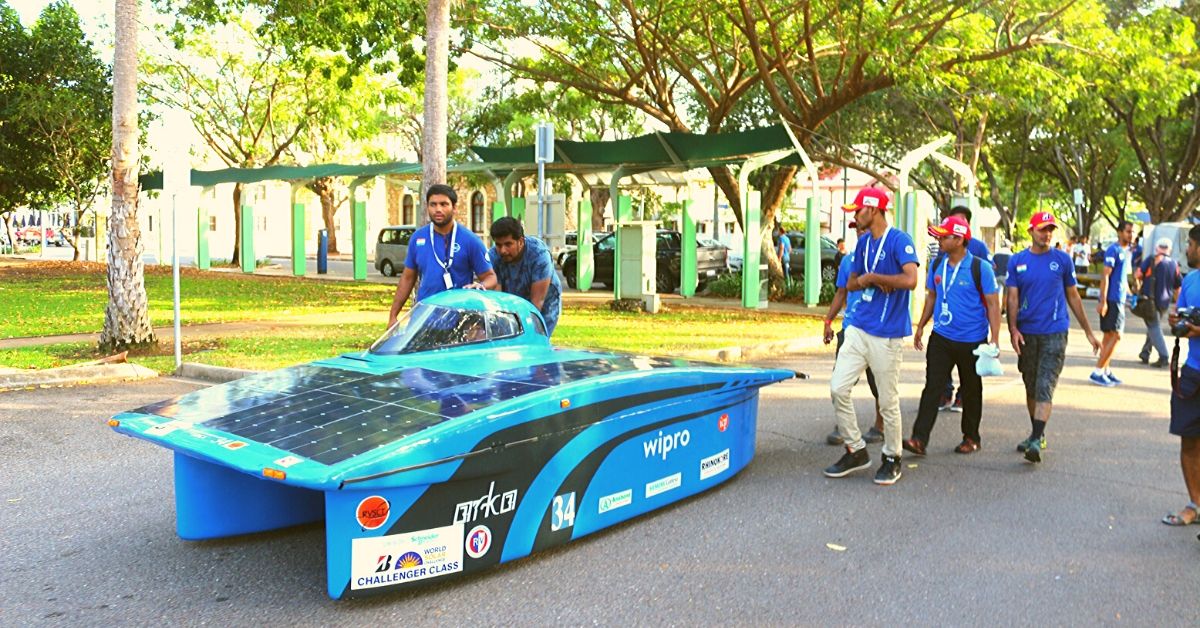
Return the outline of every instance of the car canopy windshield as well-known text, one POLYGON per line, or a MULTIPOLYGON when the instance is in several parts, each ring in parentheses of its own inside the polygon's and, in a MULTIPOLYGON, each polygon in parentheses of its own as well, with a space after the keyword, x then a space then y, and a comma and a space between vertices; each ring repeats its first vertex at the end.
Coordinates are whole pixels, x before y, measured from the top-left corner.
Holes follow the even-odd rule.
POLYGON ((502 311, 479 311, 419 303, 408 312, 368 349, 372 354, 391 355, 428 351, 482 342, 519 335, 522 329, 516 314, 502 311))

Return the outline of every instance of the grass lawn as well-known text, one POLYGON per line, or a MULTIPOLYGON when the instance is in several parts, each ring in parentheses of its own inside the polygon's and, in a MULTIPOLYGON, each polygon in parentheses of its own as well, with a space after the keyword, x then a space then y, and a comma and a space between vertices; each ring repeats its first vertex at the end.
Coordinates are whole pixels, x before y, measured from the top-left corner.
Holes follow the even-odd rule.
MULTIPOLYGON (((383 332, 382 323, 339 322, 336 313, 366 311, 379 313, 382 321, 394 289, 384 285, 241 276, 227 273, 190 272, 184 290, 190 294, 183 306, 190 322, 258 320, 310 314, 309 324, 267 328, 234 336, 201 336, 202 331, 184 330, 184 361, 265 370, 364 349, 383 332)), ((566 305, 553 339, 556 345, 664 355, 688 355, 700 351, 737 345, 741 346, 820 335, 822 326, 820 318, 787 313, 678 306, 657 314, 614 312, 604 305, 566 305)), ((48 263, 22 273, 23 266, 0 266, 0 337, 99 331, 107 298, 102 266, 48 263)), ((69 343, 0 351, 0 366, 20 368, 50 368, 102 358, 92 343, 69 343)), ((155 324, 170 324, 170 274, 152 271, 146 275, 155 324)), ((174 370, 173 350, 168 338, 156 348, 132 354, 130 360, 161 372, 174 370)))

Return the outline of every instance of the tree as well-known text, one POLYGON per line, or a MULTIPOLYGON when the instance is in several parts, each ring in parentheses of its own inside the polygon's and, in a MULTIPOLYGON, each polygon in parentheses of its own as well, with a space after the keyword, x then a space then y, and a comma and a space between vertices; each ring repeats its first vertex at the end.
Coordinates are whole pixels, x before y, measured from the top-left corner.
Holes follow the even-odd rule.
POLYGON ((113 203, 109 219, 108 301, 105 313, 105 321, 99 343, 102 350, 114 351, 156 342, 148 313, 148 302, 144 281, 141 234, 137 218, 138 170, 137 33, 138 25, 137 13, 138 0, 115 0, 115 32, 113 72, 113 106, 112 191, 113 203))
MULTIPOLYGON (((449 60, 450 0, 428 0, 426 15, 426 50, 423 129, 421 147, 423 176, 421 199, 430 185, 446 182, 448 108, 449 104, 448 82, 449 60)), ((418 212, 418 224, 425 223, 426 217, 424 212, 418 212)))
POLYGON ((44 146, 34 142, 31 134, 21 118, 23 98, 22 93, 32 81, 37 71, 31 60, 32 37, 21 23, 18 15, 4 0, 0 0, 0 59, 4 60, 0 65, 0 219, 3 220, 8 242, 14 242, 11 220, 12 212, 21 207, 28 206, 40 192, 52 187, 52 181, 44 166, 46 158, 44 146))

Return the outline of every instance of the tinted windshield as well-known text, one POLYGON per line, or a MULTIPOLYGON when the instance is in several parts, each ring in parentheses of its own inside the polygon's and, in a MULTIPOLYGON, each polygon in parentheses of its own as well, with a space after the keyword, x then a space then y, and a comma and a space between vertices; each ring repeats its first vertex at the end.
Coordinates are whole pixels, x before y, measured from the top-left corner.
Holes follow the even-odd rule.
POLYGON ((521 334, 521 327, 516 315, 508 312, 487 312, 449 308, 435 305, 417 304, 369 348, 373 354, 401 354, 433 350, 514 336, 521 334))

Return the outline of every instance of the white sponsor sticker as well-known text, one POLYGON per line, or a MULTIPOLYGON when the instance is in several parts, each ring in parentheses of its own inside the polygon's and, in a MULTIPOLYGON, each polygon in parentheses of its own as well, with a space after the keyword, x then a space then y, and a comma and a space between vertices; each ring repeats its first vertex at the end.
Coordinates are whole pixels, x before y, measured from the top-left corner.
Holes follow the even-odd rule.
POLYGON ((359 590, 401 584, 459 572, 463 570, 464 527, 461 523, 439 528, 368 538, 357 538, 352 540, 351 562, 351 590, 359 590))
POLYGON ((726 449, 714 455, 700 460, 700 470, 699 475, 701 480, 707 479, 727 470, 728 470, 730 461, 730 450, 726 449))
POLYGON ((681 473, 674 474, 651 482, 645 485, 645 497, 649 498, 681 486, 681 473))
POLYGON ((298 457, 291 455, 275 460, 273 464, 283 468, 288 468, 303 461, 303 459, 298 457))
POLYGON ((600 497, 598 503, 598 513, 602 514, 621 507, 632 504, 632 489, 626 489, 626 490, 600 497))
POLYGON ((144 433, 159 436, 164 436, 178 429, 190 426, 189 423, 181 421, 171 421, 156 425, 144 430, 144 433))

